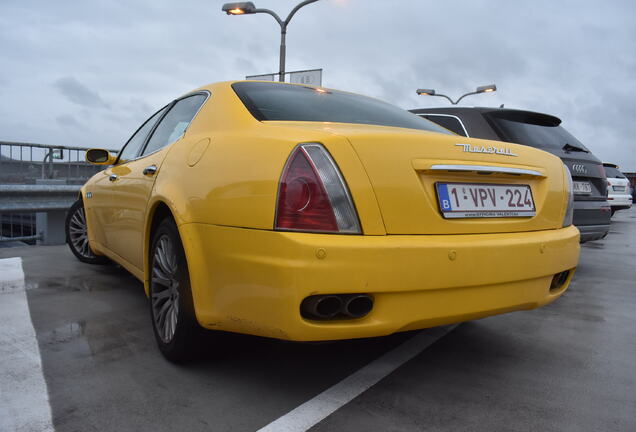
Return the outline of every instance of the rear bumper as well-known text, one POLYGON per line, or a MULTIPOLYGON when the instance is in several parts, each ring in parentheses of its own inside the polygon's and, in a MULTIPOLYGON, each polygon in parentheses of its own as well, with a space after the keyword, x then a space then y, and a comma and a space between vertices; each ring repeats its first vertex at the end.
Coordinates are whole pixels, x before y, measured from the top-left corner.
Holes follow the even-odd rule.
POLYGON ((580 241, 583 242, 602 239, 608 234, 610 227, 610 223, 611 215, 610 206, 607 201, 580 201, 574 200, 574 207, 573 223, 579 230, 581 234, 580 241))
POLYGON ((510 311, 535 308, 556 300, 567 287, 572 274, 562 287, 551 293, 550 284, 554 274, 576 268, 579 254, 579 231, 574 227, 546 231, 504 234, 428 236, 424 235, 378 236, 332 235, 267 231, 198 224, 186 224, 179 227, 187 256, 197 317, 201 325, 207 328, 299 341, 326 340, 369 337, 463 321, 510 311), (303 319, 300 314, 300 303, 306 296, 330 293, 367 293, 374 297, 374 309, 362 319, 319 322, 303 319))
POLYGON ((609 232, 610 225, 586 225, 582 226, 577 226, 580 232, 580 242, 583 243, 588 241, 599 240, 605 238, 609 232))
POLYGON ((608 194, 608 202, 612 208, 616 210, 621 209, 626 209, 632 207, 632 196, 628 194, 608 194))

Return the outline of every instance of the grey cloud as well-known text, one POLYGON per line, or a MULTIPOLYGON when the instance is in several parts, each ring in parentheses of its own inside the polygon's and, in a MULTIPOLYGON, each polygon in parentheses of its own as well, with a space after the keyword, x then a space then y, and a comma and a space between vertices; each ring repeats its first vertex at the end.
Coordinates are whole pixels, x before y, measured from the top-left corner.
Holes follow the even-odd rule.
MULTIPOLYGON (((415 96, 417 87, 431 87, 454 98, 482 84, 497 83, 498 92, 464 99, 463 105, 500 106, 548 112, 561 117, 567 127, 602 159, 616 161, 636 172, 636 152, 632 152, 636 107, 631 96, 636 92, 636 62, 631 41, 636 40, 636 2, 623 0, 600 3, 589 0, 514 2, 509 0, 423 1, 409 2, 408 13, 394 13, 398 0, 321 0, 299 11, 289 26, 287 36, 287 70, 323 68, 323 85, 381 98, 405 108, 448 105, 443 99, 415 96)), ((94 0, 88 2, 35 0, 3 2, 0 24, 0 83, 3 103, 0 107, 0 131, 16 140, 120 146, 145 118, 175 97, 204 84, 278 70, 279 26, 265 14, 229 18, 219 10, 225 0, 190 0, 179 5, 178 14, 189 19, 175 19, 175 7, 168 2, 94 0), (55 119, 68 114, 87 127, 83 131, 55 119), (14 126, 35 123, 31 128, 14 126)), ((286 16, 293 5, 287 0, 259 0, 258 5, 286 16)))
MULTIPOLYGON (((258 71, 258 68, 255 63, 250 60, 243 57, 240 57, 234 60, 234 66, 237 70, 252 71, 258 71)), ((259 73, 261 72, 247 72, 246 75, 249 74, 259 73)))
POLYGON ((68 114, 65 114, 58 116, 55 118, 56 122, 62 126, 67 127, 71 127, 83 130, 87 129, 73 116, 68 114))
POLYGON ((55 81, 54 85, 69 101, 84 107, 107 108, 108 104, 103 100, 97 92, 91 90, 83 84, 73 77, 64 77, 55 81))
POLYGON ((130 98, 127 103, 122 106, 124 112, 133 117, 139 122, 141 122, 148 118, 156 109, 150 105, 144 100, 139 98, 130 98))

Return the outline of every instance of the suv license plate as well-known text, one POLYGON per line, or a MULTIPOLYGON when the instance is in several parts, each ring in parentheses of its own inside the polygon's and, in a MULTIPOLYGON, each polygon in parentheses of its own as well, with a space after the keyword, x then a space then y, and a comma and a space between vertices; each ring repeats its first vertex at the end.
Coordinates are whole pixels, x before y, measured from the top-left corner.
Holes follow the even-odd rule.
POLYGON ((509 217, 530 217, 535 216, 536 212, 530 185, 473 184, 463 183, 436 183, 436 189, 440 208, 444 218, 486 218, 509 217))
POLYGON ((581 181, 574 181, 573 184, 573 192, 576 194, 590 194, 592 191, 591 185, 589 182, 581 181))

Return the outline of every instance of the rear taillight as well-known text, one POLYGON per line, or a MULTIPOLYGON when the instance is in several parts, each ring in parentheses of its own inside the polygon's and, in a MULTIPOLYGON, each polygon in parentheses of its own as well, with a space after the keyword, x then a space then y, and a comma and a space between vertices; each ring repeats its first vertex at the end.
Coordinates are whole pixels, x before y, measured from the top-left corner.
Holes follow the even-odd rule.
POLYGON ((574 203, 573 182, 571 173, 568 167, 564 164, 565 173, 568 189, 566 209, 562 225, 562 227, 567 227, 573 224, 573 219, 574 203))
POLYGON ((356 211, 346 185, 334 161, 324 147, 317 143, 306 143, 296 146, 289 158, 282 173, 279 189, 275 225, 275 229, 283 230, 359 234, 361 230, 356 211))
POLYGON ((608 186, 611 185, 606 176, 606 172, 603 165, 599 165, 600 176, 602 177, 602 180, 604 180, 605 184, 604 196, 607 197, 609 193, 608 186))

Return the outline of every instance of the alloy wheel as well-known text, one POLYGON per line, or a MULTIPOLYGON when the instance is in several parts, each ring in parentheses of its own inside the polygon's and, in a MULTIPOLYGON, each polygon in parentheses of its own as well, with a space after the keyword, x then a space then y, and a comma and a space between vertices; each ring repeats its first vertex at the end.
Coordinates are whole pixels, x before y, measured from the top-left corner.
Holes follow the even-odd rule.
POLYGON ((79 206, 70 218, 69 227, 69 240, 74 249, 83 257, 88 259, 95 258, 95 256, 90 248, 88 241, 86 220, 84 208, 79 206))
POLYGON ((158 335, 164 343, 170 343, 174 336, 176 331, 179 314, 179 287, 177 257, 175 249, 171 239, 167 235, 163 235, 157 240, 153 258, 152 267, 151 290, 151 298, 154 322, 158 335))

